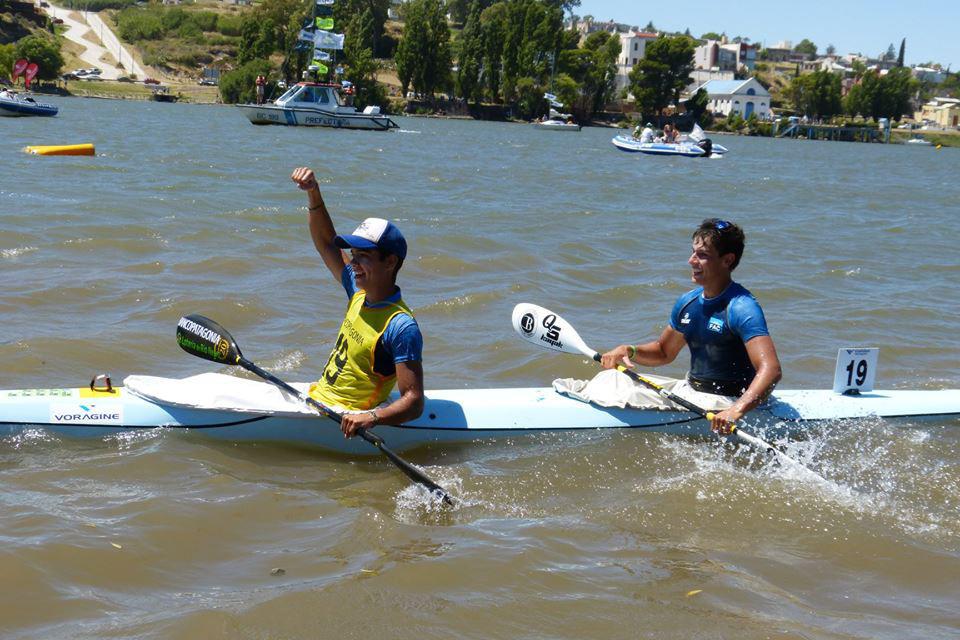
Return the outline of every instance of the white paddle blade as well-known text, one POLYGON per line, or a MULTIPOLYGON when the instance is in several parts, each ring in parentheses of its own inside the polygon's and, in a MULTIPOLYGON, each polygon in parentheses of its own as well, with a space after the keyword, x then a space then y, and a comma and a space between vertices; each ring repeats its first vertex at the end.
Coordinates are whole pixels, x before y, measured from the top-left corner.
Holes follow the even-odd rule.
POLYGON ((534 304, 526 303, 520 303, 515 306, 512 316, 513 327, 518 334, 527 341, 545 348, 568 353, 580 354, 593 358, 596 352, 585 344, 573 327, 552 311, 534 304))

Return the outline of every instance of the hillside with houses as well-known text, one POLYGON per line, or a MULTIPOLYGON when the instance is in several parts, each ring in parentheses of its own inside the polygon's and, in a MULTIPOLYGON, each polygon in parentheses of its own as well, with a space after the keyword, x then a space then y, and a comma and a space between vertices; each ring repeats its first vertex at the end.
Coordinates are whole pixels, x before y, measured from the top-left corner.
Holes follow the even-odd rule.
MULTIPOLYGON (((350 82, 358 88, 357 105, 379 103, 401 109, 534 118, 548 110, 543 94, 553 95, 581 121, 613 121, 640 117, 664 119, 690 117, 704 124, 740 130, 745 122, 767 122, 780 115, 821 121, 836 118, 875 120, 880 117, 947 129, 960 127, 959 76, 934 62, 910 66, 904 64, 905 41, 876 56, 840 52, 831 44, 822 51, 809 40, 764 45, 715 33, 682 33, 564 14, 556 4, 542 0, 479 0, 452 2, 437 0, 337 0, 330 20, 346 38, 330 73, 321 79, 350 82)), ((313 2, 297 0, 64 0, 64 12, 87 23, 93 18, 131 50, 133 60, 150 79, 182 86, 221 85, 206 96, 227 102, 251 100, 255 76, 265 75, 270 92, 306 76, 310 62, 297 45, 297 29, 311 14, 313 2)), ((30 5, 10 2, 0 21, 0 63, 15 55, 18 41, 38 31, 63 51, 62 75, 81 62, 80 53, 62 37, 63 28, 30 5)), ((126 79, 141 82, 147 79, 128 72, 126 79)))

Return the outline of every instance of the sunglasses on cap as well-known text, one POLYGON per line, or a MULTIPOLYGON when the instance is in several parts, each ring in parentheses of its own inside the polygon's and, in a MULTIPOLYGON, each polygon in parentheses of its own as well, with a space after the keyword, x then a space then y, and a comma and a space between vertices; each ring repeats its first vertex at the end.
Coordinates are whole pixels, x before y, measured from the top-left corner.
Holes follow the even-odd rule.
POLYGON ((714 223, 714 228, 719 231, 722 231, 732 226, 732 222, 721 220, 719 220, 714 223))

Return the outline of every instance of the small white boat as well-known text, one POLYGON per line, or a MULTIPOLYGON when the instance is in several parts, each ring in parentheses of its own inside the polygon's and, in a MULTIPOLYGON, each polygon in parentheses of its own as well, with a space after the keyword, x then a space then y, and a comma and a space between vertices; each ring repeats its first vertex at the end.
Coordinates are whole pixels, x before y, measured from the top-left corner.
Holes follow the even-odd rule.
POLYGON ((386 130, 397 127, 396 123, 390 118, 380 113, 379 107, 369 105, 362 112, 346 104, 339 92, 340 85, 305 82, 301 82, 288 89, 283 95, 272 103, 259 105, 253 104, 242 104, 236 105, 253 124, 271 124, 295 126, 314 126, 353 129, 386 130))
POLYGON ((549 118, 542 121, 537 121, 532 124, 535 128, 558 131, 580 131, 581 125, 573 121, 570 114, 561 113, 550 107, 549 114, 549 118))
POLYGON ((914 134, 914 136, 904 142, 906 144, 921 146, 933 146, 932 142, 924 138, 918 134, 914 134))
MULTIPOLYGON (((259 441, 311 446, 354 455, 376 454, 376 450, 358 438, 344 440, 335 421, 319 415, 267 383, 210 373, 183 379, 130 376, 122 388, 105 384, 95 387, 0 391, 0 437, 13 436, 37 428, 64 436, 100 438, 132 430, 160 428, 189 431, 195 436, 240 442, 259 441)), ((571 432, 598 429, 634 429, 686 436, 709 436, 710 426, 703 418, 680 407, 667 409, 610 408, 579 401, 547 388, 460 389, 427 391, 423 416, 401 426, 380 425, 374 430, 397 452, 430 443, 457 443, 564 431, 571 432)), ((871 418, 905 419, 911 422, 960 420, 960 392, 956 390, 877 390, 851 396, 827 390, 776 390, 770 400, 750 414, 749 424, 769 437, 802 433, 811 424, 826 421, 871 418)), ((298 391, 306 390, 307 384, 294 384, 298 391)))
POLYGON ((37 102, 35 99, 28 95, 9 90, 0 90, 0 116, 16 117, 39 116, 44 116, 48 117, 57 115, 58 111, 58 107, 51 104, 37 102))

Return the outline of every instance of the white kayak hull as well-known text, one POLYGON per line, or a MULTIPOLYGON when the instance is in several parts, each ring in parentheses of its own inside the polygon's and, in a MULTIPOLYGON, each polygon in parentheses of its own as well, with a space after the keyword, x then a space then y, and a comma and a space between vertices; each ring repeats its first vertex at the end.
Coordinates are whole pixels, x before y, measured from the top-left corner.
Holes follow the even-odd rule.
POLYGON ((359 112, 350 113, 332 109, 278 106, 273 104, 241 104, 237 106, 253 124, 272 124, 294 126, 314 126, 336 128, 370 130, 385 130, 398 127, 390 117, 380 114, 367 114, 359 112))
MULTIPOLYGON (((313 415, 184 407, 145 399, 120 386, 109 393, 85 388, 0 391, 0 437, 8 437, 35 428, 70 437, 103 437, 130 430, 159 428, 184 429, 202 437, 241 442, 274 442, 317 447, 347 454, 376 454, 376 450, 358 438, 345 440, 333 420, 313 415)), ((380 425, 376 429, 392 449, 402 451, 426 444, 464 442, 492 438, 507 438, 547 432, 599 429, 637 429, 677 435, 708 436, 710 426, 702 419, 686 411, 600 407, 560 395, 551 388, 508 388, 504 389, 442 390, 428 392, 423 416, 403 426, 380 425)), ((960 391, 876 391, 857 396, 846 396, 827 391, 787 391, 777 391, 765 406, 751 413, 746 424, 772 438, 796 434, 813 422, 876 417, 906 419, 911 422, 960 420, 960 391)))

